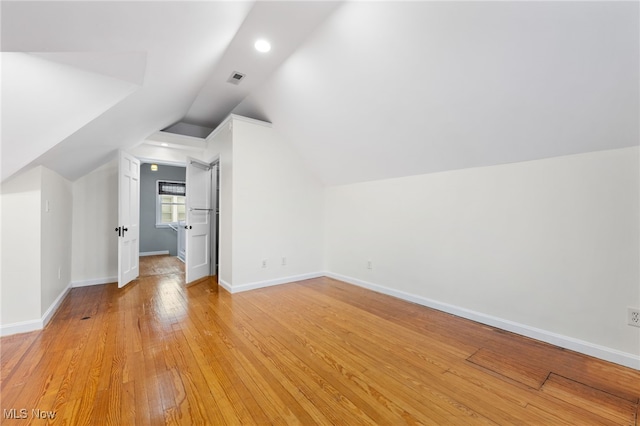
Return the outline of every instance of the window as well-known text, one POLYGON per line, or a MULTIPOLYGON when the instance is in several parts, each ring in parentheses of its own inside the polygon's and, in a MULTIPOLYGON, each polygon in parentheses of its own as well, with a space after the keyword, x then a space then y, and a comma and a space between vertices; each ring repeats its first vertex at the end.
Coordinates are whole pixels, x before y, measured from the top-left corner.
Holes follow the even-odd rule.
POLYGON ((185 221, 186 204, 185 206, 186 186, 184 182, 164 181, 157 181, 157 197, 156 220, 156 226, 164 226, 177 225, 178 221, 185 221))

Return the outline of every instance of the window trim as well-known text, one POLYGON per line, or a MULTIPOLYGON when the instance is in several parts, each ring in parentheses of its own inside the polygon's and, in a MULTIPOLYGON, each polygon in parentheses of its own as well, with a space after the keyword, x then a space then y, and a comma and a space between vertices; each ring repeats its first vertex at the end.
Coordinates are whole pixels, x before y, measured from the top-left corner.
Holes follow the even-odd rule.
MULTIPOLYGON (((162 179, 158 179, 160 180, 156 180, 155 190, 156 208, 156 219, 155 228, 171 228, 173 224, 173 226, 177 226, 179 222, 162 223, 162 209, 161 196, 166 194, 160 194, 160 182, 169 183, 175 183, 179 184, 186 185, 186 182, 182 181, 177 181, 162 179)), ((185 209, 186 207, 186 190, 185 192, 185 209)))

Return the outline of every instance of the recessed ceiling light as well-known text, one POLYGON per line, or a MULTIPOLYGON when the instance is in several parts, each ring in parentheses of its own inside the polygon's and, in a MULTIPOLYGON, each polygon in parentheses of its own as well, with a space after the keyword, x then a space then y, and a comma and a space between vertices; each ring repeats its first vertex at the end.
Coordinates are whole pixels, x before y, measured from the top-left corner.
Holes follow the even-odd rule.
POLYGON ((161 143, 161 146, 166 147, 170 146, 169 145, 168 143, 161 143))
POLYGON ((158 165, 156 164, 151 164, 150 166, 150 170, 153 171, 157 171, 158 169, 158 165))
POLYGON ((254 45, 255 49, 259 51, 264 53, 269 52, 271 48, 271 44, 266 40, 262 39, 260 39, 256 41, 254 45))

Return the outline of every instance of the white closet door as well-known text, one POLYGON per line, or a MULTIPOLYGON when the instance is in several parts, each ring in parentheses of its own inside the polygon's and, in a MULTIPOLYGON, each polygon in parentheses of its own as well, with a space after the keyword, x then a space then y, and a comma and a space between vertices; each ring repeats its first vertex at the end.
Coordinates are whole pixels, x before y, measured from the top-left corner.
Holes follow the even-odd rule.
POLYGON ((211 186, 212 182, 212 170, 211 166, 194 159, 188 158, 186 172, 186 207, 187 211, 185 228, 186 236, 186 256, 185 269, 186 275, 185 279, 188 284, 209 275, 211 270, 211 224, 215 217, 215 211, 213 211, 211 186))

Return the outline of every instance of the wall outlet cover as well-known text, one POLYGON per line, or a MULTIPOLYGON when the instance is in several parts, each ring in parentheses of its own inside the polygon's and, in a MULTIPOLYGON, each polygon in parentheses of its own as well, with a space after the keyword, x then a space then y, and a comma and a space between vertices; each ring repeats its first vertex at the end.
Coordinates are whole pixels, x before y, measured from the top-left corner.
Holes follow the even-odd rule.
POLYGON ((628 308, 628 324, 632 326, 639 327, 640 327, 640 309, 638 308, 628 308))

